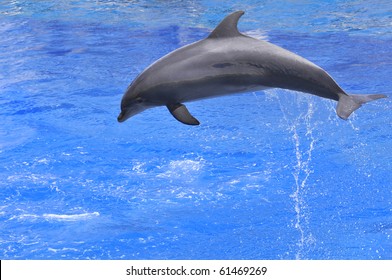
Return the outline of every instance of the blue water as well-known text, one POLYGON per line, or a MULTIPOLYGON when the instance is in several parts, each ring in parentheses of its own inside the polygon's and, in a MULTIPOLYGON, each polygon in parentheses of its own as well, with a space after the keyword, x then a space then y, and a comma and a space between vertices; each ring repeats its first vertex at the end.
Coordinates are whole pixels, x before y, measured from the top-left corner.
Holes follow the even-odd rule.
POLYGON ((392 259, 392 24, 392 5, 388 1, 291 1, 240 1, 236 4, 219 1, 0 1, 0 259, 392 259), (211 99, 187 104, 189 109, 202 123, 197 127, 186 126, 176 121, 164 107, 148 110, 121 124, 116 121, 123 92, 136 75, 152 62, 172 50, 205 37, 226 14, 239 9, 247 11, 240 21, 239 29, 252 36, 264 39, 304 56, 327 70, 348 93, 384 93, 390 98, 364 105, 346 122, 336 116, 334 102, 305 94, 278 89, 211 99))

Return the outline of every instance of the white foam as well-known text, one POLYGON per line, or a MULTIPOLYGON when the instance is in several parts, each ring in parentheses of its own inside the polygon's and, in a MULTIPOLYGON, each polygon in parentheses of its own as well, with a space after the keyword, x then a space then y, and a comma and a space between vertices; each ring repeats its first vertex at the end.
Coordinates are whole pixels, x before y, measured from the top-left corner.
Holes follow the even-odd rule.
POLYGON ((99 212, 94 212, 90 213, 76 214, 71 215, 61 214, 44 214, 41 216, 45 219, 55 220, 64 221, 72 221, 83 220, 99 216, 100 215, 99 212))
POLYGON ((140 174, 143 175, 148 173, 145 171, 145 167, 146 163, 144 162, 135 162, 135 163, 132 168, 132 171, 136 172, 136 174, 140 174))
POLYGON ((94 212, 90 213, 74 214, 69 215, 65 214, 44 214, 40 215, 32 214, 23 214, 11 217, 10 220, 18 219, 19 220, 32 220, 43 219, 47 220, 64 221, 71 221, 86 220, 94 217, 98 217, 100 215, 99 212, 94 212))
POLYGON ((58 249, 52 248, 48 248, 48 251, 51 252, 56 253, 60 252, 69 251, 77 252, 79 251, 75 248, 64 248, 58 249))
POLYGON ((20 220, 29 219, 36 219, 40 217, 38 215, 30 214, 23 214, 21 215, 13 216, 8 220, 12 220, 16 219, 20 220))
POLYGON ((194 179, 194 175, 196 175, 203 168, 204 164, 204 160, 201 158, 197 160, 183 159, 185 160, 176 160, 170 161, 169 165, 166 167, 162 167, 162 169, 166 169, 166 171, 162 173, 157 175, 157 177, 162 178, 174 178, 178 179, 180 178, 184 178, 188 181, 194 179))
POLYGON ((257 39, 267 41, 269 40, 268 36, 267 31, 260 29, 254 29, 256 30, 252 30, 244 32, 244 34, 257 39))
POLYGON ((201 161, 189 160, 176 160, 170 162, 169 167, 171 169, 179 171, 188 172, 199 171, 202 167, 202 163, 201 161))

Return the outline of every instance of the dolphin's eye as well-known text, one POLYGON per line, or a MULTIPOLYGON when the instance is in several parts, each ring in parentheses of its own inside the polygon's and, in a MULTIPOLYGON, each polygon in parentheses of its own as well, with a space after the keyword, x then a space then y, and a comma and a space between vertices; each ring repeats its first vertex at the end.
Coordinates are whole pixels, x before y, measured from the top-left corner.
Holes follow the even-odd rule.
POLYGON ((144 100, 142 98, 138 97, 137 99, 136 97, 136 103, 140 103, 138 104, 143 103, 144 100))

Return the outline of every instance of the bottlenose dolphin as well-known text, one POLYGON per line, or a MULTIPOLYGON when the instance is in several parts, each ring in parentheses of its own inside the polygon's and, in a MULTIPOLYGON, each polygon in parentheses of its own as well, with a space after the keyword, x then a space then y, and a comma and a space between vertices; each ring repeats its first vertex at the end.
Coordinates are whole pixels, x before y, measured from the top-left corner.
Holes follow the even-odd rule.
POLYGON ((338 101, 337 108, 337 115, 343 119, 347 119, 351 113, 367 102, 387 96, 381 94, 363 95, 348 95, 337 84, 326 71, 309 61, 291 52, 273 44, 247 36, 239 32, 237 28, 238 20, 245 12, 237 11, 227 16, 212 32, 207 38, 180 48, 168 54, 155 62, 142 72, 128 87, 121 101, 121 112, 118 117, 118 121, 122 122, 146 109, 158 106, 166 106, 172 115, 180 122, 190 125, 200 125, 199 121, 190 114, 183 102, 243 92, 255 91, 270 88, 281 88, 303 92, 338 101))

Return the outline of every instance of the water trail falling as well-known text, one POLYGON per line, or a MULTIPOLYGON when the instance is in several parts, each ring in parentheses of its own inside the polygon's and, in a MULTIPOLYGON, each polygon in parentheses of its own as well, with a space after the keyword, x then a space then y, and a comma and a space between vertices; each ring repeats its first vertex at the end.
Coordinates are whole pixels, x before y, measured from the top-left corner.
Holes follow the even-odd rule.
MULTIPOLYGON (((289 133, 292 133, 292 139, 294 146, 295 155, 296 159, 294 169, 292 173, 295 182, 294 191, 290 196, 293 199, 295 215, 294 226, 299 232, 299 239, 297 243, 297 248, 295 258, 298 259, 302 259, 306 258, 306 253, 315 242, 315 240, 311 232, 309 232, 309 219, 310 213, 306 201, 306 194, 309 187, 307 184, 309 177, 313 172, 311 165, 312 157, 312 153, 315 147, 316 138, 314 137, 313 132, 315 126, 312 120, 314 109, 314 104, 311 99, 311 97, 306 97, 307 111, 296 116, 292 113, 288 106, 283 106, 282 101, 282 97, 277 96, 289 133), (306 130, 305 136, 300 130, 304 127, 306 130)), ((299 108, 301 104, 297 99, 296 102, 290 102, 290 104, 296 104, 299 108)))
POLYGON ((298 250, 296 254, 296 259, 303 259, 306 248, 314 242, 312 235, 307 229, 309 222, 309 214, 307 211, 307 206, 304 198, 307 188, 307 181, 312 172, 310 165, 312 158, 312 152, 314 148, 315 140, 313 136, 312 129, 310 121, 313 113, 313 104, 309 103, 307 112, 304 118, 307 131, 305 136, 310 140, 304 152, 301 151, 301 146, 300 137, 297 131, 298 122, 296 121, 290 129, 293 134, 293 141, 295 145, 295 150, 297 163, 294 170, 293 175, 295 182, 295 188, 294 193, 290 196, 294 199, 295 207, 294 205, 296 216, 295 223, 295 227, 300 233, 300 239, 298 243, 298 250))

